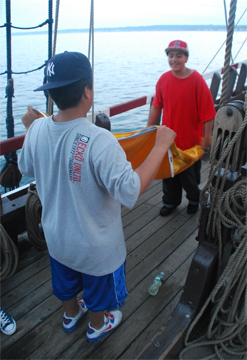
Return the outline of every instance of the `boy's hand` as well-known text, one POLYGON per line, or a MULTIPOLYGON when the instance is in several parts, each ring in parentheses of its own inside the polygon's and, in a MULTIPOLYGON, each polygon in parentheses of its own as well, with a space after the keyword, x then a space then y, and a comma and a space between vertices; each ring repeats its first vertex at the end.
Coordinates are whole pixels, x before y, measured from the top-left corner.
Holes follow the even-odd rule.
POLYGON ((211 138, 203 138, 201 142, 201 144, 200 144, 204 151, 208 151, 210 147, 211 143, 211 138))
POLYGON ((159 147, 161 150, 166 152, 171 146, 173 143, 177 135, 175 132, 166 126, 164 125, 157 127, 157 130, 155 146, 159 147))
POLYGON ((32 108, 32 106, 28 106, 27 108, 28 110, 22 117, 22 121, 26 129, 27 132, 29 128, 35 119, 39 118, 38 111, 32 108))
POLYGON ((211 144, 211 140, 213 128, 214 119, 210 120, 209 120, 204 123, 204 135, 200 145, 203 149, 205 151, 209 150, 211 144))
POLYGON ((147 189, 147 188, 153 180, 163 160, 166 153, 173 143, 176 137, 176 133, 168 127, 164 126, 160 126, 157 128, 155 145, 147 157, 141 165, 135 170, 139 176, 141 183, 140 194, 147 189))

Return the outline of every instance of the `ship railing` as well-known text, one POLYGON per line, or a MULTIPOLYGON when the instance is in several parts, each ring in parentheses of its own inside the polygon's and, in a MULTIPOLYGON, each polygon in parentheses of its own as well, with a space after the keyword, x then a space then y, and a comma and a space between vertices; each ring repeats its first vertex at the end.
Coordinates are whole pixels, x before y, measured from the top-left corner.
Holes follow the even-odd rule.
MULTIPOLYGON (((228 96, 228 100, 236 99, 237 100, 243 97, 243 92, 246 91, 247 60, 231 65, 231 69, 229 77, 228 96)), ((94 119, 100 114, 104 113, 108 118, 148 104, 151 104, 154 94, 150 94, 145 96, 122 103, 94 112, 94 119)), ((217 111, 219 104, 220 89, 221 75, 223 72, 223 68, 221 68, 216 70, 202 75, 206 81, 211 79, 211 83, 209 86, 215 105, 217 111)), ((25 134, 9 138, 0 142, 0 156, 21 149, 24 140, 25 134)), ((88 119, 92 122, 92 115, 88 113, 88 119)))

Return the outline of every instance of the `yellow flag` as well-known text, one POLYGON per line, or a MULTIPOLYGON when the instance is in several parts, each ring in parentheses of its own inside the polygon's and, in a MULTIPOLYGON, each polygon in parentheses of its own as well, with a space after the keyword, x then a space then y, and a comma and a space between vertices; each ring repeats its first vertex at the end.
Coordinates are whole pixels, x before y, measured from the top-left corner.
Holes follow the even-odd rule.
MULTIPOLYGON (((134 170, 139 167, 146 158, 154 146, 155 142, 157 126, 151 126, 138 131, 131 132, 125 133, 115 133, 113 134, 119 142, 126 154, 128 162, 130 161, 134 170)), ((160 167, 156 175, 155 179, 163 179, 171 177, 185 170, 192 165, 203 156, 204 151, 200 145, 197 145, 187 150, 183 151, 176 147, 175 142, 173 144, 164 158, 160 167)))

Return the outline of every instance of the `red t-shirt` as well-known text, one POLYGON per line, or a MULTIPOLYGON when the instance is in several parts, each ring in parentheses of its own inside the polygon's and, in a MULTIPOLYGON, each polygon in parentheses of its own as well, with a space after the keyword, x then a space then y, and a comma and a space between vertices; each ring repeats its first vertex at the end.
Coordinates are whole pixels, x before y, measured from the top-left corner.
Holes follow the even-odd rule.
POLYGON ((210 91, 204 79, 198 72, 194 70, 193 73, 186 78, 181 79, 174 76, 171 71, 164 73, 159 79, 156 85, 156 93, 153 102, 153 106, 163 109, 162 124, 167 126, 176 132, 177 136, 175 140, 176 146, 182 150, 186 150, 201 142, 201 138, 203 137, 203 122, 214 119, 216 113, 210 91))

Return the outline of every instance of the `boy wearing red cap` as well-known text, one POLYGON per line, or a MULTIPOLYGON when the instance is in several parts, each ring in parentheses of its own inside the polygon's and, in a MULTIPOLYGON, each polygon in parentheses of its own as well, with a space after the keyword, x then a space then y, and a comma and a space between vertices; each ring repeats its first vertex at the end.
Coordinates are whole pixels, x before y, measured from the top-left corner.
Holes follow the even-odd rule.
MULTIPOLYGON (((209 149, 214 119, 216 113, 210 91, 202 76, 195 70, 187 68, 186 64, 188 60, 189 52, 188 46, 186 42, 179 40, 173 40, 165 50, 171 70, 163 74, 159 79, 156 85, 156 92, 149 115, 148 122, 148 126, 153 124, 163 109, 162 123, 175 131, 177 135, 175 142, 177 147, 184 151, 198 144, 205 150, 209 149)), ((200 190, 198 186, 200 182, 200 176, 201 160, 198 160, 195 164, 183 172, 177 175, 173 178, 163 180, 163 206, 160 211, 161 216, 169 215, 181 202, 182 194, 182 188, 186 191, 189 202, 187 209, 187 213, 192 214, 198 210, 199 202, 200 190)))

